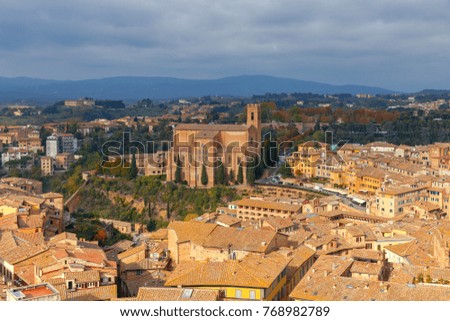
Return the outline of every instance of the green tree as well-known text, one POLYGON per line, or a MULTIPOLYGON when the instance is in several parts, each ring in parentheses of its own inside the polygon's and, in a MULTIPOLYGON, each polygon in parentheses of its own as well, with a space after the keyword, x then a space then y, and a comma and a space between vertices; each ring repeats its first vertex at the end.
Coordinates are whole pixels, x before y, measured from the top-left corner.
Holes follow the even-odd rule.
POLYGON ((226 177, 225 169, 223 164, 220 160, 217 162, 217 166, 215 169, 215 185, 224 185, 226 182, 226 177))
POLYGON ((256 158, 255 167, 255 179, 260 179, 263 175, 265 168, 263 161, 261 161, 260 157, 258 157, 256 158))
POLYGON ((201 177, 201 181, 202 185, 206 186, 208 183, 208 175, 207 173, 205 164, 203 164, 202 167, 201 177))
POLYGON ((137 177, 138 171, 136 160, 136 157, 135 152, 133 152, 132 157, 131 166, 129 170, 128 177, 130 179, 135 179, 137 177))
POLYGON ((271 143, 269 137, 271 135, 267 135, 264 140, 263 146, 262 157, 264 166, 267 167, 271 166, 271 152, 270 147, 271 143))
POLYGON ((233 183, 235 179, 234 174, 234 172, 231 168, 228 176, 228 181, 233 183))
POLYGON ((239 184, 243 184, 243 169, 240 163, 239 165, 237 177, 237 180, 239 184))
POLYGON ((275 141, 271 141, 270 146, 270 158, 271 166, 275 166, 277 162, 278 158, 278 151, 277 142, 275 141))
POLYGON ((181 183, 182 181, 181 169, 182 165, 181 162, 180 157, 177 157, 176 163, 175 180, 176 183, 181 183))
POLYGON ((323 131, 319 130, 318 130, 313 133, 312 138, 314 141, 323 142, 325 141, 325 133, 323 131))
POLYGON ((172 209, 171 204, 171 200, 170 198, 167 202, 166 208, 167 214, 167 219, 169 220, 171 216, 171 211, 172 209))
POLYGON ((40 132, 41 145, 44 146, 46 146, 46 140, 48 136, 51 136, 52 132, 44 127, 41 127, 40 132))
POLYGON ((294 177, 292 170, 292 169, 286 161, 281 167, 280 166, 279 172, 282 176, 284 178, 290 178, 294 177))
POLYGON ((148 231, 155 231, 157 227, 157 221, 152 218, 148 221, 148 222, 146 226, 148 231))
POLYGON ((254 185, 256 174, 256 166, 254 158, 253 160, 247 163, 247 183, 252 186, 254 185))

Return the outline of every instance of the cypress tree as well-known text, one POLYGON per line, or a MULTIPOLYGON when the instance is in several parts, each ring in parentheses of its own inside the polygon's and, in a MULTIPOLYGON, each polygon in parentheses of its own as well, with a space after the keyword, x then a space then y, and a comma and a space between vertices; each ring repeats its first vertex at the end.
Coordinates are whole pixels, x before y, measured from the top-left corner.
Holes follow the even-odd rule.
POLYGON ((228 181, 234 183, 235 178, 234 176, 234 172, 231 168, 228 176, 228 181))
POLYGON ((255 169, 256 171, 255 164, 255 160, 250 161, 252 162, 247 163, 247 183, 252 186, 254 185, 255 179, 255 169))
POLYGON ((176 183, 180 183, 182 182, 181 167, 181 161, 179 157, 177 157, 176 163, 175 180, 176 183))
POLYGON ((271 152, 270 148, 271 146, 270 142, 269 137, 266 136, 265 140, 264 138, 263 151, 262 153, 263 157, 263 163, 264 167, 269 167, 272 165, 271 160, 271 152))
POLYGON ((276 165, 278 158, 278 150, 276 141, 272 141, 270 145, 271 147, 270 152, 270 156, 271 166, 272 166, 276 165))
POLYGON ((129 170, 129 179, 135 179, 137 177, 138 171, 136 160, 135 152, 133 152, 132 157, 131 166, 129 170))
POLYGON ((237 180, 239 184, 242 184, 243 182, 243 170, 241 164, 239 164, 238 172, 237 176, 237 180))
POLYGON ((205 186, 208 184, 208 175, 207 173, 205 164, 202 165, 201 180, 201 184, 205 186))
POLYGON ((222 185, 226 184, 225 183, 225 169, 222 162, 219 159, 218 164, 218 165, 215 170, 215 184, 222 185))

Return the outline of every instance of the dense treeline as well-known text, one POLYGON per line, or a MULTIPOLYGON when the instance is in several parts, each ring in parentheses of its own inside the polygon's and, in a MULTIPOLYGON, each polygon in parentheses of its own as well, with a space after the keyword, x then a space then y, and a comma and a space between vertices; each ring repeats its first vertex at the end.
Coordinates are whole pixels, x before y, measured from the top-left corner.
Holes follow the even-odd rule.
POLYGON ((426 115, 420 113, 408 112, 403 112, 399 118, 389 121, 385 121, 380 124, 371 123, 367 124, 356 123, 338 124, 331 125, 330 129, 334 131, 335 137, 357 143, 367 143, 372 141, 381 140, 396 144, 419 145, 425 145, 437 142, 446 142, 450 141, 450 114, 446 111, 434 111, 426 115))
POLYGON ((82 194, 80 206, 81 210, 86 213, 91 213, 96 217, 100 217, 125 221, 147 223, 151 220, 157 220, 157 210, 162 210, 166 211, 167 219, 176 219, 181 220, 185 218, 187 214, 202 214, 206 212, 214 211, 219 206, 225 206, 229 202, 238 199, 239 197, 234 189, 223 186, 219 186, 209 189, 200 189, 190 188, 186 186, 165 181, 158 177, 138 177, 134 180, 130 180, 120 178, 112 179, 94 178, 81 192, 82 194), (130 195, 136 200, 142 200, 145 204, 145 209, 140 212, 120 197, 112 200, 108 196, 108 192, 114 192, 120 195, 130 195))

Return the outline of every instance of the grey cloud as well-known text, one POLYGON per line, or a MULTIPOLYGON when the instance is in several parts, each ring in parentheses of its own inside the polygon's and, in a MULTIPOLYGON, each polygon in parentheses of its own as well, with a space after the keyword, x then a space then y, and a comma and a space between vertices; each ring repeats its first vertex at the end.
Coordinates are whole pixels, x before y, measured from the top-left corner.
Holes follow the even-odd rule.
POLYGON ((342 84, 353 83, 382 86, 400 90, 417 89, 425 87, 450 87, 450 76, 444 71, 450 69, 450 20, 447 16, 450 4, 443 0, 421 1, 414 0, 368 1, 335 0, 331 1, 261 0, 257 2, 248 0, 211 1, 193 0, 142 1, 94 0, 62 1, 4 0, 0 13, 0 74, 7 76, 28 75, 64 79, 74 79, 120 75, 163 75, 194 78, 211 78, 240 74, 267 74, 342 84))

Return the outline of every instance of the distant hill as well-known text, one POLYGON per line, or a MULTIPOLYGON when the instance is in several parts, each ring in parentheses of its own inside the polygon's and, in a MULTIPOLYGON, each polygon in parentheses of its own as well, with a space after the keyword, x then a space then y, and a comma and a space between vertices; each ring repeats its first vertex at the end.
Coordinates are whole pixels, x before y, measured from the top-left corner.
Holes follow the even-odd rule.
POLYGON ((73 99, 83 97, 93 97, 97 99, 109 99, 134 100, 146 98, 157 99, 165 99, 185 97, 199 97, 209 95, 247 97, 254 95, 269 93, 289 93, 298 92, 324 94, 346 93, 351 94, 363 93, 372 94, 386 94, 393 93, 393 91, 381 88, 353 85, 344 85, 340 86, 322 83, 300 80, 256 75, 258 76, 239 76, 207 80, 198 80, 163 77, 118 77, 73 81, 61 81, 21 77, 17 78, 10 78, 0 77, 0 101, 32 100, 37 101, 55 101, 65 99, 73 99))

